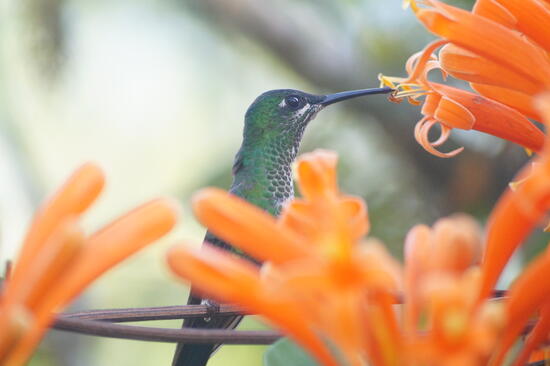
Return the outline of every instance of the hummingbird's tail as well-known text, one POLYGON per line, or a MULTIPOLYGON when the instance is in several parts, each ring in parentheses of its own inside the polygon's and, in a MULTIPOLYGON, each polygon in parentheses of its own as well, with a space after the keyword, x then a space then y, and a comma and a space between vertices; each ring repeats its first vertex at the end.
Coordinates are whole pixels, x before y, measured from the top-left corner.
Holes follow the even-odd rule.
MULTIPOLYGON (((213 353, 219 348, 220 344, 200 344, 178 343, 171 366, 205 366, 213 353)), ((230 316, 207 318, 192 318, 184 320, 183 327, 188 328, 215 329, 234 329, 244 317, 240 315, 236 316, 232 315, 230 316)), ((190 295, 187 305, 197 305, 202 303, 202 298, 190 295)))

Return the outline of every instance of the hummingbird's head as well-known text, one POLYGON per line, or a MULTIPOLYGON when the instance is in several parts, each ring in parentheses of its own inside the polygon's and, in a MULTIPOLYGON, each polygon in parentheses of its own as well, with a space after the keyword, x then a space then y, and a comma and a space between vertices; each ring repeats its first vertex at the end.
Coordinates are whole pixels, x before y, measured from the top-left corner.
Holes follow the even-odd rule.
POLYGON ((325 95, 315 95, 292 89, 281 89, 268 91, 260 95, 247 110, 245 118, 245 138, 251 138, 258 141, 265 141, 265 139, 280 138, 299 143, 306 125, 316 116, 318 112, 326 106, 344 100, 370 94, 390 93, 392 88, 380 88, 351 91, 325 95))
POLYGON ((290 89, 281 89, 279 90, 273 90, 260 94, 248 109, 245 118, 245 133, 251 133, 254 135, 260 134, 270 137, 270 135, 285 134, 295 132, 300 134, 307 125, 323 107, 321 103, 322 97, 290 89))

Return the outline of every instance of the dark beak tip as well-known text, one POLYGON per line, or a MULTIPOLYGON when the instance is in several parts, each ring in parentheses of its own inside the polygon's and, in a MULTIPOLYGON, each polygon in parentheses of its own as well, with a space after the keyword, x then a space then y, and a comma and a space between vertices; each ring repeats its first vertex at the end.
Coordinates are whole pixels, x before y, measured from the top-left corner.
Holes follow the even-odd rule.
POLYGON ((338 102, 345 100, 367 95, 380 94, 386 94, 391 93, 395 91, 395 89, 388 87, 383 87, 381 88, 374 88, 358 90, 349 91, 332 94, 326 95, 320 104, 326 106, 338 102))

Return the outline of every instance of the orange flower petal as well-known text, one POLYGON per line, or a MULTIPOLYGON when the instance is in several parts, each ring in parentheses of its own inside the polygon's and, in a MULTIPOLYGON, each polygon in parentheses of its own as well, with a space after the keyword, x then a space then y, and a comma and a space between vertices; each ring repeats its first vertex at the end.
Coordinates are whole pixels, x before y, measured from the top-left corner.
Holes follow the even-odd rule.
POLYGON ((448 73, 456 78, 467 81, 476 83, 493 85, 515 90, 525 93, 529 95, 533 95, 540 91, 540 86, 530 80, 515 72, 505 65, 500 64, 459 47, 453 44, 447 44, 439 51, 439 59, 441 67, 448 73))
POLYGON ((428 94, 425 99, 421 110, 422 115, 427 116, 434 116, 442 97, 440 94, 431 92, 433 93, 428 94))
POLYGON ((540 115, 542 116, 542 120, 548 128, 550 125, 550 92, 546 92, 538 96, 535 100, 535 105, 538 110, 540 115))
POLYGON ((517 280, 513 284, 508 293, 508 300, 506 304, 507 313, 508 317, 506 327, 502 334, 498 349, 495 353, 495 364, 499 365, 504 358, 506 353, 515 342, 531 316, 547 301, 550 290, 550 282, 541 280, 550 276, 550 253, 548 250, 536 259, 525 269, 517 280))
MULTIPOLYGON (((550 302, 546 302, 541 309, 538 320, 534 328, 530 333, 526 340, 524 345, 514 363, 514 366, 521 366, 526 364, 529 362, 531 354, 547 340, 550 332, 550 302)), ((546 357, 541 358, 545 359, 546 357)))
POLYGON ((537 152, 541 151, 544 143, 544 134, 538 128, 519 112, 507 106, 470 92, 437 83, 429 83, 434 91, 443 95, 459 104, 470 112, 471 112, 475 119, 475 123, 472 128, 478 131, 484 132, 513 142, 537 152))
POLYGON ((481 231, 476 222, 468 216, 463 215, 440 219, 433 225, 433 240, 434 244, 430 255, 432 259, 431 269, 450 274, 460 275, 479 260, 481 244, 481 231))
POLYGON ((79 168, 66 182, 56 194, 40 208, 36 214, 31 227, 28 232, 6 290, 11 292, 10 288, 16 288, 20 286, 24 280, 27 270, 33 265, 32 263, 36 255, 47 241, 47 239, 64 219, 73 216, 77 216, 83 212, 90 206, 100 193, 104 185, 104 176, 102 170, 97 166, 91 163, 88 163, 79 168))
POLYGON ((474 115, 465 107, 453 100, 443 95, 434 115, 435 119, 450 127, 468 130, 472 128, 476 120, 474 115))
POLYGON ((338 193, 336 173, 337 155, 332 151, 318 149, 308 154, 304 154, 299 158, 297 162, 298 180, 300 184, 301 192, 307 200, 314 200, 323 197, 328 193, 333 194, 338 193))
POLYGON ((450 127, 448 127, 442 123, 440 123, 434 119, 430 116, 426 116, 417 123, 415 127, 415 138, 420 145, 427 151, 436 156, 443 158, 450 158, 455 156, 465 149, 461 147, 446 153, 441 152, 435 148, 443 143, 449 137, 450 127), (430 141, 429 138, 431 128, 437 124, 440 124, 441 130, 441 134, 439 138, 435 141, 430 141))
MULTIPOLYGON (((523 179, 523 183, 516 187, 515 191, 507 190, 498 201, 488 220, 486 246, 482 265, 484 276, 481 293, 481 298, 485 298, 489 295, 511 255, 538 223, 550 207, 550 160, 550 149, 546 148, 539 159, 535 159, 536 164, 529 164, 523 168, 514 180, 519 181, 523 179)), ((550 93, 542 94, 536 101, 540 111, 546 123, 550 123, 550 93)))
MULTIPOLYGON (((323 226, 320 216, 327 216, 326 211, 315 207, 315 203, 309 202, 299 199, 295 199, 285 207, 278 221, 281 226, 290 229, 307 240, 318 242, 318 238, 326 234, 327 226, 323 226)), ((342 196, 333 211, 339 210, 344 218, 342 224, 348 232, 353 241, 363 236, 368 232, 369 226, 365 202, 359 198, 347 196, 342 196)))
POLYGON ((533 98, 526 94, 514 90, 483 84, 471 83, 470 86, 477 92, 485 97, 491 99, 515 109, 527 117, 538 121, 542 121, 539 111, 533 106, 533 98))
POLYGON ((3 303, 0 307, 0 323, 2 331, 0 333, 0 364, 6 365, 5 360, 13 348, 25 333, 29 326, 31 318, 32 318, 29 312, 22 307, 18 306, 6 307, 3 303))
POLYGON ((472 13, 480 15, 492 20, 506 27, 511 29, 515 29, 517 24, 517 20, 513 14, 505 7, 499 4, 497 0, 477 0, 473 8, 472 13))
POLYGON ((179 213, 179 207, 177 203, 170 199, 161 198, 153 200, 134 209, 119 218, 89 237, 88 242, 78 259, 74 262, 71 268, 72 273, 68 272, 64 280, 57 284, 60 291, 53 291, 50 296, 55 297, 59 293, 58 303, 66 303, 71 300, 86 286, 104 272, 132 254, 165 235, 175 226, 179 213))
MULTIPOLYGON (((484 277, 481 293, 481 298, 486 298, 490 294, 500 275, 504 267, 515 250, 523 241, 537 224, 543 213, 536 214, 526 211, 524 200, 529 199, 525 197, 525 193, 519 191, 523 185, 522 183, 516 192, 508 190, 502 195, 496 205, 493 209, 488 221, 486 245, 484 253, 484 259, 482 265, 484 277)), ((544 179, 549 179, 549 176, 544 179)))
POLYGON ((208 244, 204 244, 198 252, 193 252, 182 246, 173 247, 167 254, 168 265, 177 275, 190 281, 198 292, 215 299, 227 302, 241 302, 242 298, 254 297, 251 293, 260 291, 261 285, 259 279, 259 267, 246 260, 219 249, 208 244))
POLYGON ((76 222, 71 220, 62 224, 58 231, 53 234, 49 241, 44 247, 41 253, 37 253, 37 257, 26 276, 25 286, 20 288, 22 302, 32 311, 36 310, 42 300, 47 293, 51 292, 53 287, 55 287, 80 251, 83 247, 85 241, 83 232, 77 227, 76 222))
POLYGON ((421 51, 411 56, 407 61, 406 70, 409 75, 410 76, 401 83, 415 82, 419 81, 423 81, 426 77, 427 72, 434 68, 432 61, 434 58, 433 52, 443 45, 449 42, 445 40, 437 40, 430 43, 421 51))
POLYGON ((539 349, 532 352, 527 363, 534 363, 546 360, 549 356, 548 349, 539 349))
POLYGON ((220 300, 241 305, 253 312, 261 314, 287 332, 299 343, 311 352, 320 361, 325 365, 337 366, 337 363, 325 345, 304 321, 304 315, 297 306, 284 302, 284 294, 279 292, 278 297, 265 299, 265 291, 260 283, 258 267, 243 259, 208 245, 203 245, 200 251, 192 252, 181 246, 176 246, 169 251, 167 256, 168 264, 175 273, 193 282, 193 286, 202 292, 220 300))
POLYGON ((431 244, 431 229, 425 225, 417 225, 408 232, 405 240, 404 249, 405 262, 404 269, 404 327, 406 333, 409 334, 415 331, 419 321, 420 311, 420 302, 419 285, 422 277, 428 267, 431 244))
POLYGON ((520 75, 536 84, 542 90, 550 85, 550 62, 547 55, 541 49, 522 38, 518 33, 486 18, 445 4, 439 1, 434 0, 429 2, 435 7, 420 9, 416 14, 419 20, 432 32, 446 39, 463 48, 509 68, 520 75))
POLYGON ((268 260, 277 263, 306 255, 309 250, 293 232, 278 225, 274 217, 240 198, 232 195, 222 190, 211 188, 200 190, 193 198, 193 206, 196 217, 217 236, 246 252, 253 257, 261 261, 268 260))
POLYGON ((35 319, 30 329, 11 352, 6 364, 11 365, 19 365, 25 362, 40 340, 45 330, 54 318, 54 311, 59 310, 75 297, 88 285, 101 274, 136 251, 167 233, 174 225, 177 217, 176 206, 172 201, 164 199, 156 199, 135 209, 92 236, 88 241, 86 247, 81 250, 79 255, 65 271, 63 277, 59 279, 55 287, 42 298, 35 311, 35 319))
POLYGON ((516 27, 523 33, 536 42, 548 52, 550 52, 550 4, 546 4, 540 1, 534 0, 496 0, 511 13, 512 13, 517 20, 516 27))

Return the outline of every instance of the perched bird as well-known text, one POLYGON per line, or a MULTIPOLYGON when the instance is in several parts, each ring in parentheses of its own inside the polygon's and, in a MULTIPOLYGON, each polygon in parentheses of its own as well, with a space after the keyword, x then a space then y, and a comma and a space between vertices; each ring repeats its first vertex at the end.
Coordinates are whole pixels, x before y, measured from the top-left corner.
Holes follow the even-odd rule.
MULTIPOLYGON (((235 158, 233 166, 233 182, 229 191, 275 216, 279 215, 284 203, 293 197, 293 188, 291 166, 296 157, 305 128, 318 112, 330 104, 365 95, 391 93, 392 89, 387 87, 350 91, 320 96, 289 89, 272 90, 261 94, 246 111, 242 145, 235 158)), ((180 343, 177 347, 172 366, 205 366, 211 354, 220 346, 216 344, 188 344, 180 343)), ((192 328, 235 328, 243 316, 226 316, 228 317, 191 318, 184 321, 183 327, 192 328)), ((227 243, 207 232, 204 241, 224 249, 243 255, 227 243)), ((191 292, 188 301, 189 305, 197 305, 207 301, 191 292)))

